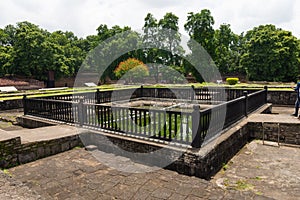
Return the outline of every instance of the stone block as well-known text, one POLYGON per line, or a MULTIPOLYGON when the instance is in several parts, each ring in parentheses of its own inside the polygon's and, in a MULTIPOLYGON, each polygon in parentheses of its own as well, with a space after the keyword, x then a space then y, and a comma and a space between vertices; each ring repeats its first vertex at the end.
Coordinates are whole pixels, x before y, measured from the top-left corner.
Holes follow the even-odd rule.
POLYGON ((24 152, 18 155, 18 160, 20 164, 28 163, 29 162, 33 161, 37 159, 37 157, 35 153, 36 152, 24 152))

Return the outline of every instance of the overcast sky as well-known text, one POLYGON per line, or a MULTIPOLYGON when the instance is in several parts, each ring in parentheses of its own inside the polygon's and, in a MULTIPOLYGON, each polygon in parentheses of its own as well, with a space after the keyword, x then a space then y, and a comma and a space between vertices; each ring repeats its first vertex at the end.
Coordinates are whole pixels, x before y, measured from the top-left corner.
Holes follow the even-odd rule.
POLYGON ((209 9, 214 17, 216 30, 222 22, 231 24, 232 30, 236 33, 246 32, 256 26, 263 24, 273 24, 283 29, 292 31, 295 36, 300 38, 300 1, 296 0, 0 0, 0 27, 3 28, 9 24, 17 24, 15 22, 28 21, 38 25, 42 28, 52 32, 56 30, 70 31, 74 32, 77 36, 84 37, 88 35, 96 34, 96 28, 101 24, 106 24, 110 27, 114 25, 129 26, 134 30, 140 29, 143 27, 145 15, 150 12, 158 19, 162 18, 166 12, 171 12, 179 17, 180 31, 185 34, 183 25, 186 21, 188 12, 199 12, 203 9, 209 9))

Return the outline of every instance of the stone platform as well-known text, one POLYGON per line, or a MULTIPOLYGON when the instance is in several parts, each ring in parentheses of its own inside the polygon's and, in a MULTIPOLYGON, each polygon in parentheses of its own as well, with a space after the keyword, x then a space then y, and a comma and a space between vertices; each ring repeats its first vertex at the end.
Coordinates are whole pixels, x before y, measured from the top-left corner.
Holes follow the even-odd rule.
MULTIPOLYGON (((227 170, 231 163, 245 163, 242 169, 238 169, 243 173, 249 165, 249 169, 245 175, 238 174, 241 178, 237 177, 230 182, 220 176, 210 182, 198 178, 182 175, 175 172, 163 169, 159 169, 149 173, 139 174, 123 172, 118 171, 100 162, 88 152, 83 149, 72 150, 61 154, 57 154, 54 149, 67 150, 71 148, 71 144, 57 145, 55 147, 56 142, 60 143, 65 142, 72 137, 77 137, 76 127, 69 127, 65 125, 56 126, 34 129, 16 131, 2 132, 0 139, 5 140, 19 138, 22 146, 31 152, 31 147, 28 149, 31 144, 36 148, 36 156, 40 146, 46 153, 46 148, 50 143, 53 147, 53 152, 50 147, 49 153, 56 155, 10 169, 7 174, 11 174, 14 178, 10 178, 4 174, 0 182, 5 183, 8 181, 21 181, 22 184, 16 186, 15 190, 8 188, 11 184, 2 184, 0 191, 0 198, 3 199, 11 197, 17 197, 20 193, 20 199, 28 199, 23 195, 24 188, 29 188, 37 193, 36 199, 116 199, 223 199, 268 199, 268 197, 282 199, 298 199, 299 190, 300 180, 293 178, 296 173, 292 171, 298 167, 299 163, 282 157, 271 157, 274 147, 263 145, 260 152, 266 158, 263 162, 265 167, 270 162, 277 158, 278 162, 273 162, 272 167, 265 169, 271 173, 276 173, 279 177, 282 172, 282 167, 285 167, 285 177, 278 180, 278 183, 287 188, 291 187, 295 189, 291 190, 285 189, 292 197, 286 198, 284 191, 276 193, 277 196, 270 195, 274 189, 273 184, 277 184, 275 178, 268 182, 264 181, 266 189, 262 190, 257 189, 254 183, 248 180, 257 179, 262 180, 269 180, 263 175, 254 173, 249 175, 251 171, 255 172, 247 162, 254 162, 258 159, 254 156, 255 151, 244 150, 246 155, 253 154, 253 157, 242 156, 241 160, 229 161, 228 167, 224 164, 223 169, 227 170), (289 169, 296 164, 296 168, 289 169), (285 181, 292 179, 293 182, 285 181), (56 141, 53 143, 48 141, 56 141), (267 160, 269 157, 271 161, 267 160), (230 187, 223 187, 227 185, 230 187)), ((250 116, 245 120, 231 129, 220 138, 221 140, 231 135, 230 131, 236 132, 241 135, 240 127, 250 123, 281 123, 283 122, 297 125, 300 121, 290 115, 293 108, 281 108, 274 107, 273 112, 278 110, 278 114, 255 114, 250 116)), ((143 165, 133 162, 130 159, 99 151, 100 154, 108 160, 118 161, 122 165, 127 166, 129 163, 143 167, 143 165)), ((292 148, 293 154, 298 156, 300 152, 297 148, 292 148)), ((286 153, 276 153, 280 156, 285 156, 286 153)), ((210 152, 207 146, 203 151, 210 152)), ((26 160, 26 153, 22 158, 26 160)), ((281 148, 276 147, 279 152, 281 148)), ((206 156, 198 153, 199 156, 206 156)), ((215 145, 222 144, 217 142, 215 145)))
MULTIPOLYGON (((235 190, 227 191, 208 181, 194 177, 185 176, 169 170, 159 169, 145 173, 129 173, 116 170, 100 162, 87 151, 83 149, 76 149, 70 151, 46 158, 10 169, 8 172, 14 179, 20 181, 27 187, 38 195, 37 198, 46 199, 60 199, 64 200, 73 199, 119 199, 127 200, 146 199, 150 200, 169 199, 179 200, 184 199, 188 200, 207 199, 270 199, 250 191, 243 191, 235 190)), ((99 152, 106 160, 111 160, 116 163, 130 165, 131 161, 128 159, 122 159, 112 154, 108 154, 99 152)), ((5 193, 6 187, 0 187, 0 198, 7 197, 5 193)), ((20 188, 16 187, 19 192, 21 199, 25 199, 24 194, 20 188)))

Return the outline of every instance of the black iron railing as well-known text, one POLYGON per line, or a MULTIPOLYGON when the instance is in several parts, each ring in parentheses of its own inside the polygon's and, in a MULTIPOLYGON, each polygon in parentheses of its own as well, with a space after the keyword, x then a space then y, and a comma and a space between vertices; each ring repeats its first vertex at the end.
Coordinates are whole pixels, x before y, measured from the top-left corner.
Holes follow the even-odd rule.
POLYGON ((199 148, 205 140, 212 138, 226 128, 227 128, 263 105, 267 102, 267 88, 260 91, 250 92, 238 90, 223 92, 219 89, 201 90, 193 90, 169 89, 140 88, 136 89, 121 90, 112 95, 112 91, 108 91, 84 94, 77 94, 72 97, 68 96, 61 96, 50 99, 33 99, 24 97, 24 114, 76 124, 86 127, 92 127, 144 138, 153 138, 165 141, 170 141, 183 144, 189 144, 193 147, 199 148), (122 106, 118 104, 102 104, 108 102, 145 97, 160 98, 171 98, 174 94, 177 99, 180 94, 188 99, 205 100, 211 100, 220 103, 202 111, 198 104, 191 108, 185 111, 168 109, 143 108, 122 106), (219 101, 226 96, 226 99, 236 97, 238 98, 228 101, 219 101))
MULTIPOLYGON (((229 101, 244 96, 244 90, 240 89, 234 89, 218 87, 208 87, 196 88, 192 87, 180 88, 147 88, 142 86, 139 88, 135 88, 118 90, 104 91, 97 90, 94 92, 77 93, 64 95, 60 95, 44 97, 41 99, 48 99, 68 101, 74 101, 78 102, 80 98, 84 98, 84 102, 89 103, 105 103, 115 101, 131 99, 144 97, 155 98, 178 99, 185 99, 192 100, 205 101, 217 104, 223 101, 229 101)), ((260 90, 245 90, 250 94, 260 90)))
POLYGON ((24 114, 26 115, 30 115, 44 118, 56 120, 71 123, 78 123, 78 118, 72 113, 77 112, 78 103, 76 102, 65 101, 48 99, 32 99, 24 98, 24 114))

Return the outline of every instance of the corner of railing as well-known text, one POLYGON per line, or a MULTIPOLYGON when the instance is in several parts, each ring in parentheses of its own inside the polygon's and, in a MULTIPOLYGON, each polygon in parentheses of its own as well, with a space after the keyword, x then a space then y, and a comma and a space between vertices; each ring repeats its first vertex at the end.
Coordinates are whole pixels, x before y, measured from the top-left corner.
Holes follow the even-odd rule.
POLYGON ((200 148, 202 144, 201 132, 200 115, 200 107, 199 105, 195 105, 193 106, 192 119, 192 136, 193 140, 191 144, 192 147, 195 148, 200 148))
POLYGON ((99 87, 96 91, 96 96, 95 94, 96 98, 96 103, 99 104, 100 104, 100 90, 99 87))
POLYGON ((191 95, 191 100, 192 102, 195 98, 195 87, 193 84, 191 87, 191 92, 190 97, 191 95))
POLYGON ((243 91, 243 94, 245 98, 244 111, 245 109, 245 117, 248 117, 248 91, 243 91))
POLYGON ((28 114, 28 107, 27 100, 27 98, 28 100, 27 95, 24 94, 23 97, 23 105, 24 115, 28 114))
POLYGON ((264 86, 265 94, 265 103, 267 103, 268 99, 268 86, 264 86))
POLYGON ((142 98, 144 97, 143 94, 144 96, 143 91, 144 87, 145 86, 141 85, 140 90, 140 98, 142 98))

